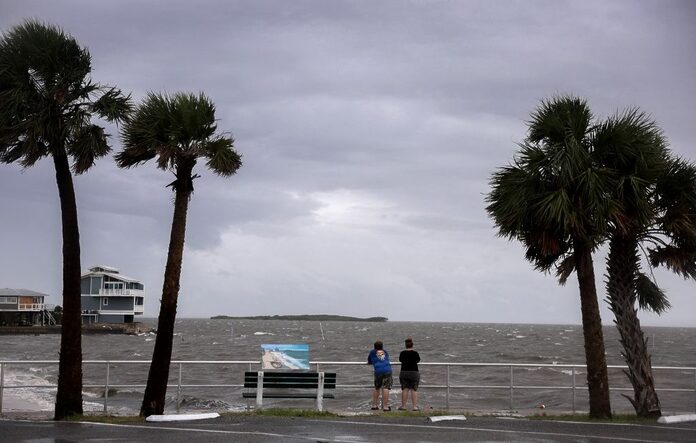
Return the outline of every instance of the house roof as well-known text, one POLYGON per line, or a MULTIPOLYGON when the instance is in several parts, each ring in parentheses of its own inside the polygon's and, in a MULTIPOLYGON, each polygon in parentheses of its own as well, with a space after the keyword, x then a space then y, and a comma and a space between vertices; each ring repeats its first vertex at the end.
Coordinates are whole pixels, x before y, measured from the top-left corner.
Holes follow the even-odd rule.
POLYGON ((113 267, 101 265, 96 265, 89 268, 89 270, 93 272, 109 272, 118 274, 120 269, 113 267))
POLYGON ((101 275, 105 275, 121 281, 137 283, 141 283, 140 280, 120 274, 118 269, 113 267, 104 266, 98 265, 100 266, 94 266, 89 268, 89 272, 83 273, 80 278, 85 277, 92 275, 98 276, 101 275))
POLYGON ((42 293, 35 291, 24 289, 4 288, 0 288, 0 296, 19 296, 46 297, 50 295, 42 293))

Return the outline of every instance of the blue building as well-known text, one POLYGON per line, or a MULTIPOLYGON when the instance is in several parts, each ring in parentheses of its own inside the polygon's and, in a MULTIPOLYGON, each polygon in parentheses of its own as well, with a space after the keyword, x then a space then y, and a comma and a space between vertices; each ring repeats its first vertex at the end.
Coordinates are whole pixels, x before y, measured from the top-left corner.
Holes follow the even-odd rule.
POLYGON ((135 316, 144 314, 144 287, 142 283, 135 279, 122 275, 117 268, 105 266, 94 266, 81 276, 81 293, 82 323, 134 323, 135 316))

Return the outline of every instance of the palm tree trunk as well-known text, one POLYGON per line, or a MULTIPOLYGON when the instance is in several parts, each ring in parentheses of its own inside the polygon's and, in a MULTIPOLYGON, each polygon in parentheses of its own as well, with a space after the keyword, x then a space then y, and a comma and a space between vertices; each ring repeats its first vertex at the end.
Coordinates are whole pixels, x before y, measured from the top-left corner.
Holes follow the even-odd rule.
POLYGON ((63 246, 62 250, 63 258, 63 316, 62 320, 58 384, 55 407, 54 419, 59 420, 64 419, 70 416, 83 413, 82 402, 82 363, 81 340, 81 304, 80 275, 81 271, 79 230, 75 195, 71 173, 67 156, 64 150, 61 146, 56 148, 53 156, 61 208, 63 246))
POLYGON ((635 306, 636 299, 635 286, 635 280, 638 269, 637 244, 628 238, 616 235, 611 238, 608 260, 608 274, 607 289, 609 306, 615 316, 615 323, 620 334, 620 341, 624 350, 622 354, 629 369, 625 372, 632 384, 634 391, 634 398, 627 397, 632 404, 638 416, 654 418, 661 416, 661 406, 655 389, 650 357, 635 306))
POLYGON ((172 351, 174 327, 176 314, 184 247, 188 204, 193 190, 192 183, 192 171, 195 162, 180 165, 177 170, 177 179, 173 184, 175 194, 174 211, 159 314, 156 340, 140 415, 146 417, 154 414, 161 415, 164 411, 166 394, 172 351))
POLYGON ((607 369, 601 319, 597 297, 595 279, 590 245, 584 241, 574 238, 574 254, 580 292, 585 352, 587 368, 587 376, 590 406, 589 417, 594 418, 605 419, 612 418, 611 410, 607 369))

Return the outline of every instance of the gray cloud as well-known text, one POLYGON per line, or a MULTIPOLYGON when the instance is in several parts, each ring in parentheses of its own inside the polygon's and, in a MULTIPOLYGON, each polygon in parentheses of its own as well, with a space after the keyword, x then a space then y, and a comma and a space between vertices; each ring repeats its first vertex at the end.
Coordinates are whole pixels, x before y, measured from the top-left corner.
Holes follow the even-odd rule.
MULTIPOLYGON (((216 102, 220 130, 232 133, 245 162, 238 174, 228 179, 216 178, 201 166, 190 208, 179 315, 302 313, 335 310, 354 315, 385 315, 393 319, 573 323, 581 321, 576 287, 559 287, 552 277, 537 273, 524 261, 521 246, 498 238, 484 210, 490 172, 509 162, 525 132, 525 119, 543 97, 569 92, 585 96, 600 117, 636 104, 660 121, 676 153, 696 159, 694 113, 696 98, 696 7, 690 2, 455 2, 433 1, 366 2, 276 1, 233 2, 111 1, 3 2, 0 29, 5 30, 31 16, 62 26, 92 51, 95 81, 117 85, 140 101, 147 91, 204 91, 216 102)), ((77 181, 84 268, 93 263, 111 264, 144 281, 148 290, 147 314, 156 315, 171 218, 171 175, 150 164, 121 172, 108 157, 77 181)), ((17 166, 0 167, 0 245, 0 286, 27 287, 60 296, 60 220, 51 161, 23 171, 17 166)), ((644 324, 693 325, 693 284, 664 273, 657 273, 676 308, 661 317, 644 314, 644 324)), ((603 255, 596 256, 598 287, 602 289, 603 255)), ((110 128, 115 149, 119 146, 117 128, 110 128)))

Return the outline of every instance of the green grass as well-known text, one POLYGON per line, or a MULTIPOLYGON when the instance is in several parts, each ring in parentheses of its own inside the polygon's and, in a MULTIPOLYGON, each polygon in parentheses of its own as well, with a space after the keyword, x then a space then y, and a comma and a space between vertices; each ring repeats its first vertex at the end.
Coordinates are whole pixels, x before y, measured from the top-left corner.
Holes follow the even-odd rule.
POLYGON ((339 417, 339 415, 328 411, 324 411, 296 409, 274 408, 266 408, 268 409, 263 409, 246 412, 226 412, 221 415, 241 415, 260 416, 283 417, 298 417, 321 418, 334 418, 339 417))
POLYGON ((69 417, 67 421, 80 421, 100 423, 119 424, 131 424, 135 422, 145 422, 145 418, 136 415, 132 416, 98 415, 77 415, 69 417))

